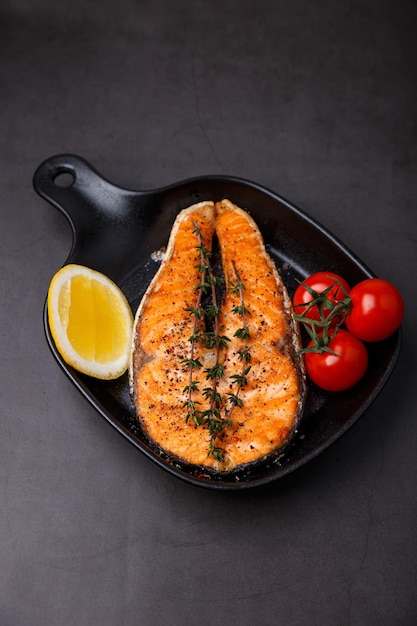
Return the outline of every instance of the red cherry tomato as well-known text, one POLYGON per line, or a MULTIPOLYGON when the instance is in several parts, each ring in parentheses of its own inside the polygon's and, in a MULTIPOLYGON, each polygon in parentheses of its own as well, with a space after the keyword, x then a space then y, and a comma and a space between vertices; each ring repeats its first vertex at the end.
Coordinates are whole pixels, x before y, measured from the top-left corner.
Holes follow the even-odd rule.
MULTIPOLYGON (((351 388, 362 378, 366 371, 368 364, 368 356, 367 351, 363 343, 356 337, 344 329, 340 329, 330 340, 327 347, 337 354, 333 354, 325 351, 320 353, 316 352, 305 352, 304 359, 307 373, 315 384, 325 390, 334 392, 341 391, 351 388)), ((312 347, 314 344, 312 340, 307 347, 312 347)))
MULTIPOLYGON (((321 320, 320 313, 320 306, 322 312, 323 320, 327 319, 332 310, 338 303, 346 298, 346 294, 350 292, 350 287, 344 278, 333 272, 320 271, 311 275, 302 282, 297 288, 294 294, 293 299, 294 313, 297 315, 303 315, 309 319, 317 321, 321 320), (309 307, 315 296, 305 287, 309 288, 318 294, 323 294, 320 305, 313 304, 309 307), (325 294, 322 293, 329 288, 329 291, 325 294)), ((341 320, 340 316, 336 316, 330 320, 329 325, 332 327, 341 320)))
POLYGON ((354 286, 349 294, 352 301, 352 308, 345 322, 349 331, 364 341, 373 342, 385 339, 391 335, 401 324, 404 313, 404 302, 402 296, 395 286, 385 280, 377 278, 371 278, 363 281, 354 286))

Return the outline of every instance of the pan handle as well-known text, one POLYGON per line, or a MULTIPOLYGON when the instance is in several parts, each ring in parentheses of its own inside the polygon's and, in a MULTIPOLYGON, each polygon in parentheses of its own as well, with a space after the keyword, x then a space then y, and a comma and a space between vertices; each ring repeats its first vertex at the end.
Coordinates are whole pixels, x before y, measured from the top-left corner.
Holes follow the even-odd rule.
POLYGON ((122 268, 125 260, 124 243, 137 232, 135 224, 143 219, 143 207, 149 194, 147 192, 126 190, 113 184, 100 175, 87 161, 76 155, 62 154, 49 158, 39 165, 33 176, 33 185, 36 192, 43 198, 63 213, 70 223, 73 233, 73 245, 66 262, 83 263, 114 276, 114 267, 122 268))
POLYGON ((131 192, 120 188, 111 183, 98 173, 92 165, 82 158, 76 155, 66 154, 60 154, 47 159, 39 165, 33 176, 33 185, 35 190, 39 195, 62 211, 73 224, 82 226, 86 218, 90 225, 92 217, 112 219, 120 210, 120 197, 122 193, 128 197, 133 194, 137 196, 141 192, 131 192), (100 204, 97 203, 97 198, 100 198, 100 204))

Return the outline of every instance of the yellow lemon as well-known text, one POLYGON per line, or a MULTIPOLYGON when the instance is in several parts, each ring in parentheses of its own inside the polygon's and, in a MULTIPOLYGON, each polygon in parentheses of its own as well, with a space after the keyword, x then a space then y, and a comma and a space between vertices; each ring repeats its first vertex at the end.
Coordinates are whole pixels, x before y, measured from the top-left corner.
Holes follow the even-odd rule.
POLYGON ((47 302, 49 327, 57 349, 66 363, 83 373, 99 379, 113 379, 122 375, 127 369, 130 354, 133 323, 133 315, 126 298, 117 285, 102 273, 81 265, 69 264, 60 269, 52 279, 48 292, 47 302))

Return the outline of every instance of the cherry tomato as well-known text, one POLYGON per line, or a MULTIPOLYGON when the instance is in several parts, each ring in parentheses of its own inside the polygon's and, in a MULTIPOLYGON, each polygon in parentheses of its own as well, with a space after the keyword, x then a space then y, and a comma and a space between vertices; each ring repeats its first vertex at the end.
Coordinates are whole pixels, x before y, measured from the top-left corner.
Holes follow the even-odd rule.
MULTIPOLYGON (((326 346, 337 354, 324 351, 320 353, 316 352, 305 352, 304 359, 307 373, 315 384, 325 390, 334 392, 348 389, 355 385, 365 374, 368 364, 368 356, 367 351, 363 343, 356 337, 346 330, 339 329, 326 346)), ((314 344, 312 340, 307 347, 312 347, 314 344)))
MULTIPOLYGON (((320 314, 320 306, 322 313, 323 319, 327 319, 332 310, 338 303, 346 298, 346 294, 350 292, 350 287, 344 278, 333 272, 320 271, 311 275, 306 279, 297 287, 293 297, 294 313, 297 315, 303 315, 309 319, 318 321, 321 319, 320 314), (314 304, 307 308, 314 298, 314 294, 309 291, 306 286, 319 294, 324 294, 320 300, 321 304, 314 304), (329 291, 325 294, 322 293, 329 288, 329 291)), ((335 326, 340 320, 340 316, 336 316, 328 322, 331 327, 335 326)))
POLYGON ((354 286, 349 294, 352 301, 352 308, 345 322, 348 329, 356 336, 364 341, 373 342, 382 340, 390 336, 401 324, 404 313, 404 302, 402 296, 395 286, 385 280, 377 278, 371 278, 363 281, 354 286))

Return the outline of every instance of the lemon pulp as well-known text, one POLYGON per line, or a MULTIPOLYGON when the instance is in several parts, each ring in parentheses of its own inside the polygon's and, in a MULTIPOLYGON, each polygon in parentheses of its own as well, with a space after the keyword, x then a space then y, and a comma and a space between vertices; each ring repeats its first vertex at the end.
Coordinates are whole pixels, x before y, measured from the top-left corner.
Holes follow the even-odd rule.
POLYGON ((61 269, 52 280, 48 294, 48 313, 51 332, 58 350, 65 361, 80 371, 99 378, 115 378, 126 370, 130 351, 133 316, 125 297, 118 287, 104 275, 83 266, 69 265, 61 269))

